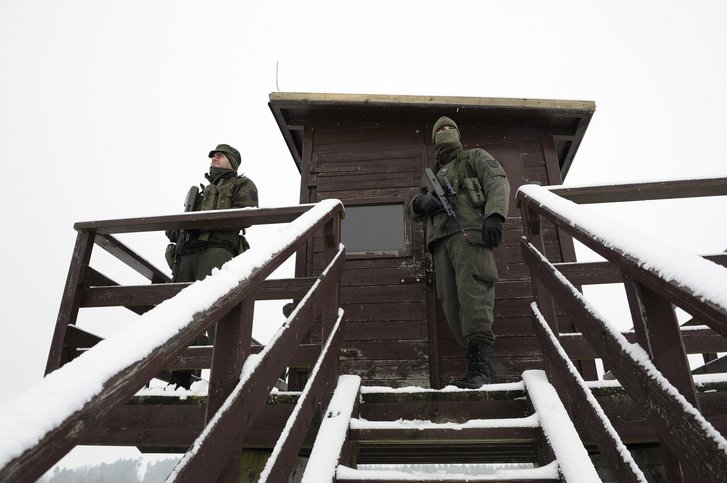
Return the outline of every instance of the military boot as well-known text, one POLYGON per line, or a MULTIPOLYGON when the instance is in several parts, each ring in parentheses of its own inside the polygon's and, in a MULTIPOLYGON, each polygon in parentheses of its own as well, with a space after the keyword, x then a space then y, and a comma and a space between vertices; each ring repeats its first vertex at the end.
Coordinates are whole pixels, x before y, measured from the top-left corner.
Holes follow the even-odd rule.
POLYGON ((495 373, 490 362, 493 352, 492 346, 482 342, 473 342, 468 345, 467 356, 468 367, 467 374, 460 379, 454 380, 449 384, 461 388, 476 389, 485 384, 492 384, 495 380, 495 373))

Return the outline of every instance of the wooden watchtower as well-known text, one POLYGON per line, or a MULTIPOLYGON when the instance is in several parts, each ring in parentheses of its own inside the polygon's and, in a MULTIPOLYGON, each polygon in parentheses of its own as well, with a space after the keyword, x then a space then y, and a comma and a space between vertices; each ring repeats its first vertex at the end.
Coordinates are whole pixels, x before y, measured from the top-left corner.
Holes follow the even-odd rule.
POLYGON ((586 101, 272 93, 269 105, 301 174, 300 206, 212 211, 75 223, 77 235, 48 358, 46 378, 0 410, 0 481, 32 482, 78 444, 130 445, 143 451, 184 453, 166 481, 184 482, 293 481, 323 482, 412 481, 412 473, 397 471, 411 465, 427 465, 422 481, 473 481, 462 467, 479 464, 476 477, 490 481, 723 481, 727 468, 727 358, 716 355, 727 351, 727 254, 680 254, 657 239, 626 227, 613 231, 614 221, 600 220, 580 204, 727 195, 727 177, 571 188, 537 186, 562 184, 596 106, 586 101), (474 390, 440 389, 465 368, 463 354, 450 335, 436 299, 431 261, 424 247, 424 227, 404 217, 404 204, 416 193, 423 168, 433 165, 431 126, 443 114, 457 120, 466 147, 481 146, 497 158, 506 170, 514 192, 503 245, 495 250, 500 277, 495 310, 496 360, 499 382, 474 390), (153 231, 231 229, 264 224, 283 224, 276 237, 243 253, 205 280, 178 284, 117 238, 117 234, 153 231), (623 332, 598 313, 582 293, 582 285, 623 284, 634 328, 623 332), (140 317, 104 341, 76 324, 79 311, 96 307, 124 307, 140 317), (273 338, 261 347, 251 339, 256 300, 295 300, 295 305, 273 338), (148 391, 143 387, 173 370, 210 369, 205 391, 186 393, 148 391), (93 247, 102 248, 147 279, 147 284, 122 286, 90 265, 93 247), (573 238, 603 257, 603 262, 576 263, 573 238), (296 277, 278 280, 270 275, 296 254, 296 277), (215 324, 218 333, 212 346, 195 346, 200 335, 215 324), (616 379, 600 380, 594 368, 598 358, 616 379), (693 320, 681 325, 673 307, 689 312, 693 320), (282 373, 287 373, 288 391, 274 390, 282 373), (701 355, 706 364, 694 369, 687 355, 701 355), (38 401, 58 412, 37 411, 38 401), (73 392, 63 390, 69 381, 78 381, 73 392), (492 468, 515 463, 518 469, 492 468))
MULTIPOLYGON (((452 338, 436 298, 430 257, 424 246, 424 224, 412 222, 404 214, 404 205, 417 191, 423 169, 435 165, 431 129, 438 117, 446 115, 458 122, 465 148, 480 147, 488 151, 504 166, 512 186, 511 206, 503 246, 495 250, 499 275, 495 310, 496 356, 495 365, 501 382, 518 380, 524 369, 542 367, 542 355, 532 330, 528 305, 533 297, 529 273, 520 253, 519 240, 523 233, 522 222, 513 196, 522 184, 560 185, 569 169, 595 109, 594 102, 448 97, 271 93, 270 106, 301 175, 300 203, 310 203, 330 198, 341 199, 347 209, 342 225, 342 240, 348 251, 341 291, 341 305, 347 314, 342 371, 360 375, 367 384, 440 387, 464 369, 463 352, 452 338)), ((550 228, 546 230, 546 252, 551 260, 576 261, 571 237, 550 228)), ((310 272, 318 261, 314 252, 298 258, 298 277, 310 272)), ((562 332, 573 332, 564 315, 559 321, 562 332)))

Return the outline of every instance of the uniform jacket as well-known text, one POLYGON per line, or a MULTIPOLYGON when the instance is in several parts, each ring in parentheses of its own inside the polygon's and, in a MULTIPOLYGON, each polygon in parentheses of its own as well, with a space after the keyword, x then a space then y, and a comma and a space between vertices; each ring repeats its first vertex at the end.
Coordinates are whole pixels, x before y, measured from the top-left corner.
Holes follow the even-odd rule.
MULTIPOLYGON (((258 195, 256 186, 251 180, 243 175, 238 176, 233 172, 226 176, 220 176, 205 186, 195 202, 194 211, 217 210, 258 206, 258 195)), ((245 239, 236 231, 218 231, 200 232, 192 239, 186 252, 191 252, 211 246, 220 246, 231 249, 235 254, 241 252, 240 245, 245 239)))
MULTIPOLYGON (((471 243, 482 245, 482 229, 485 218, 492 214, 499 214, 506 220, 509 206, 510 185, 504 170, 498 162, 483 148, 462 150, 445 165, 438 164, 433 170, 439 179, 448 178, 457 195, 449 201, 454 207, 457 217, 467 233, 471 243)), ((431 251, 433 242, 456 233, 460 233, 460 229, 456 221, 448 216, 443 209, 429 215, 422 213, 415 213, 412 207, 413 199, 406 206, 407 215, 414 221, 427 221, 426 238, 427 247, 431 251)), ((423 182, 419 189, 421 194, 429 194, 429 187, 423 182)))

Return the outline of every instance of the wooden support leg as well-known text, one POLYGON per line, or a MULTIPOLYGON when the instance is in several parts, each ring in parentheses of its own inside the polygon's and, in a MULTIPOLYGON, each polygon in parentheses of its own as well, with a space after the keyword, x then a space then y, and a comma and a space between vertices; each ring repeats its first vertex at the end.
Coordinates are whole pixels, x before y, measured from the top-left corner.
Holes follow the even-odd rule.
MULTIPOLYGON (((251 337, 254 308, 254 299, 250 298, 244 300, 220 320, 217 325, 217 334, 214 340, 210 381, 205 420, 207 424, 235 387, 239 381, 242 368, 245 360, 251 353, 251 337)), ((236 483, 240 481, 241 461, 240 451, 235 451, 225 467, 217 481, 221 483, 236 483)))
MULTIPOLYGON (((699 405, 686 353, 681 336, 679 324, 672 305, 660 297, 650 289, 626 274, 623 274, 624 283, 630 307, 636 335, 638 343, 647 351, 657 369, 668 379, 687 400, 699 410, 699 405)), ((676 455, 662 441, 661 445, 665 469, 669 481, 679 482, 684 481, 682 468, 676 455)))
POLYGON ((648 353, 657 368, 698 411, 699 405, 685 348, 682 340, 680 328, 673 306, 650 289, 626 274, 623 274, 624 282, 634 324, 634 328, 638 342, 648 353))
POLYGON ((47 374, 58 368, 70 359, 70 354, 64 354, 64 348, 67 328, 69 324, 76 324, 81 298, 83 294, 83 283, 85 271, 88 267, 94 243, 95 233, 87 230, 83 230, 78 233, 67 277, 51 344, 45 372, 47 374))
POLYGON ((213 350, 211 371, 207 405, 206 422, 210 420, 235 387, 239 381, 242 367, 246 359, 251 352, 251 339, 254 309, 254 298, 244 300, 219 321, 213 350))

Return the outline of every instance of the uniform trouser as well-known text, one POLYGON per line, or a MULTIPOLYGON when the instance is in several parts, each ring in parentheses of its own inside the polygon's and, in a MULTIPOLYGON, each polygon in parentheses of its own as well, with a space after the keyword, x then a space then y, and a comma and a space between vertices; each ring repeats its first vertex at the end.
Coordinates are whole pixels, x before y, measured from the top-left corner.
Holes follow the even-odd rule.
POLYGON ((491 250, 483 246, 470 243, 461 236, 455 234, 435 242, 432 247, 437 294, 452 333, 459 344, 466 349, 471 342, 484 342, 490 346, 494 344, 494 336, 492 329, 495 294, 494 284, 497 278, 497 272, 494 257, 491 250))
MULTIPOLYGON (((176 280, 179 282, 191 282, 201 280, 210 275, 213 269, 221 267, 222 265, 233 258, 233 254, 229 250, 219 247, 211 247, 182 256, 176 280)), ((215 333, 215 325, 207 330, 208 340, 203 336, 197 343, 201 345, 206 345, 214 341, 215 333)))

